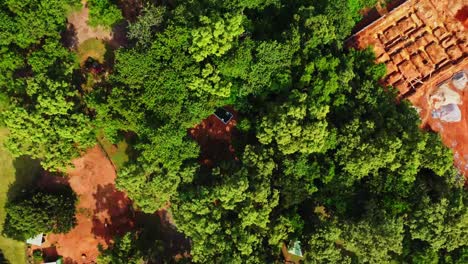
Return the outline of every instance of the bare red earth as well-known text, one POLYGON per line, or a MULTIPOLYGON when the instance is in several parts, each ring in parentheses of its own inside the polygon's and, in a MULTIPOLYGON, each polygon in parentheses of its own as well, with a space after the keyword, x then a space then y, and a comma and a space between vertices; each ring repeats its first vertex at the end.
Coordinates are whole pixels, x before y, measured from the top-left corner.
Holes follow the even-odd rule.
MULTIPOLYGON (((425 97, 415 98, 412 102, 413 104, 421 109, 422 127, 426 127, 428 126, 434 131, 439 133, 445 145, 451 148, 454 152, 455 165, 466 178, 468 178, 468 89, 461 91, 457 91, 460 95, 462 104, 458 105, 461 111, 461 121, 450 123, 444 122, 439 119, 434 119, 431 115, 431 109, 429 106, 425 97)), ((468 73, 468 60, 465 64, 464 70, 468 73)), ((440 79, 444 79, 443 75, 440 79)))
POLYGON ((467 32, 468 0, 409 0, 403 1, 395 0, 395 8, 376 14, 381 16, 369 24, 369 22, 347 41, 347 45, 359 49, 363 49, 372 46, 376 56, 376 62, 383 63, 387 66, 387 74, 382 81, 383 85, 397 88, 400 99, 408 99, 420 112, 423 128, 429 127, 440 134, 444 143, 454 151, 455 164, 468 180, 468 95, 468 88, 457 92, 461 100, 457 103, 462 115, 460 122, 446 122, 432 118, 432 109, 428 104, 431 91, 450 79, 457 73, 463 71, 468 72, 468 36, 467 32))
POLYGON ((225 108, 232 113, 233 117, 227 125, 218 119, 214 114, 205 119, 189 131, 190 135, 197 141, 201 149, 201 162, 210 167, 216 162, 237 159, 234 148, 232 144, 232 139, 235 133, 235 127, 237 123, 237 112, 233 109, 229 107, 225 108))
MULTIPOLYGON (((124 193, 116 190, 114 182, 116 177, 116 173, 113 166, 101 149, 97 146, 87 151, 84 156, 73 161, 75 168, 70 170, 67 179, 68 183, 78 196, 77 213, 77 226, 66 234, 51 234, 47 235, 45 244, 41 247, 50 253, 48 254, 57 254, 64 257, 65 263, 75 264, 94 263, 99 253, 98 248, 98 244, 102 244, 105 248, 112 243, 112 238, 116 235, 120 235, 134 228, 134 220, 132 216, 131 203, 124 193)), ((41 185, 47 184, 51 185, 58 182, 65 184, 64 179, 48 175, 45 175, 41 181, 41 185)))

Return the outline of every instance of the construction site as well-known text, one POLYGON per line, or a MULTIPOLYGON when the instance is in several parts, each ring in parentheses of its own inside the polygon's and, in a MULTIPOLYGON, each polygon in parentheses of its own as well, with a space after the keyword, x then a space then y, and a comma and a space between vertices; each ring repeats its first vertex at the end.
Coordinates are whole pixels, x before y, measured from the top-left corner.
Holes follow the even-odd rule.
POLYGON ((397 88, 400 100, 408 99, 420 115, 422 128, 431 130, 440 133, 444 143, 454 151, 456 165, 464 175, 468 178, 468 97, 467 93, 468 77, 468 0, 410 0, 406 1, 394 1, 385 8, 375 9, 368 13, 374 18, 365 20, 367 24, 361 24, 354 35, 346 42, 348 46, 358 49, 372 48, 375 53, 377 63, 385 63, 388 72, 382 81, 383 86, 397 88))

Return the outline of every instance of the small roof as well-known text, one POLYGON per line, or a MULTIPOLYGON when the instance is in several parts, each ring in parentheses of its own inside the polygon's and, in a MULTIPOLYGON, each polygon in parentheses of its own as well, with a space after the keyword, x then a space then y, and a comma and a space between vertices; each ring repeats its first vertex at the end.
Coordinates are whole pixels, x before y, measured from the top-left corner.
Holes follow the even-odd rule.
POLYGON ((63 264, 62 259, 58 259, 57 261, 51 262, 47 262, 43 264, 62 264, 62 262, 63 264))
POLYGON ((225 109, 223 108, 219 108, 215 111, 214 115, 225 124, 227 125, 232 118, 233 118, 233 114, 225 109))
POLYGON ((26 240, 26 243, 33 245, 40 246, 42 245, 43 237, 43 233, 38 234, 37 236, 30 238, 26 240))
POLYGON ((303 257, 302 251, 301 248, 301 242, 297 240, 298 241, 291 242, 288 248, 288 253, 289 253, 296 256, 303 257))

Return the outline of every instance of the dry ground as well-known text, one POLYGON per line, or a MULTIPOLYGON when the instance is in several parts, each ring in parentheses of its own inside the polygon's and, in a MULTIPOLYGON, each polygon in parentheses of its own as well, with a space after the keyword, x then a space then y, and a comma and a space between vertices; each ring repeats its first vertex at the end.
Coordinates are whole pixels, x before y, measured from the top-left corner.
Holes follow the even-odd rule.
POLYGON ((88 25, 89 15, 89 10, 86 6, 86 0, 82 0, 83 6, 81 10, 72 13, 68 16, 69 30, 73 30, 76 35, 77 40, 78 44, 80 44, 89 39, 97 39, 106 41, 110 41, 112 39, 113 35, 111 31, 106 29, 103 27, 99 27, 93 28, 88 25))
POLYGON ((233 117, 227 125, 222 122, 213 114, 208 117, 189 131, 190 135, 197 141, 201 149, 201 162, 209 167, 220 161, 236 159, 235 152, 232 142, 232 138, 236 133, 235 127, 237 123, 237 112, 227 106, 226 109, 232 113, 233 117))
MULTIPOLYGON (((462 91, 457 91, 461 98, 461 102, 458 106, 461 112, 461 120, 458 122, 447 123, 440 120, 432 118, 431 113, 432 110, 428 104, 426 97, 421 97, 412 101, 412 103, 421 109, 422 127, 429 126, 434 131, 439 133, 445 145, 451 148, 454 152, 455 164, 465 176, 468 180, 468 86, 462 91)), ((463 69, 468 73, 468 61, 466 61, 463 69)), ((441 79, 445 79, 444 75, 441 79)))
MULTIPOLYGON (((82 0, 83 8, 78 11, 72 13, 67 17, 68 23, 67 27, 67 31, 65 39, 66 46, 73 48, 77 47, 81 44, 90 39, 101 40, 110 45, 114 49, 123 46, 127 43, 126 34, 126 28, 124 24, 120 25, 117 25, 111 30, 100 26, 96 27, 92 27, 88 25, 89 15, 89 9, 86 4, 86 0, 82 0)), ((127 11, 124 10, 124 16, 127 11)))
POLYGON ((77 226, 66 234, 49 234, 42 248, 49 248, 53 255, 55 253, 64 257, 65 263, 93 263, 96 259, 99 253, 98 248, 98 244, 102 244, 105 248, 112 243, 112 238, 116 235, 120 235, 132 229, 134 225, 130 201, 124 193, 116 190, 114 182, 116 177, 116 173, 113 166, 99 147, 94 147, 87 152, 84 156, 73 161, 75 168, 69 171, 68 178, 59 178, 45 174, 41 184, 50 185, 56 184, 58 179, 60 184, 64 184, 68 183, 78 196, 77 213, 77 226))

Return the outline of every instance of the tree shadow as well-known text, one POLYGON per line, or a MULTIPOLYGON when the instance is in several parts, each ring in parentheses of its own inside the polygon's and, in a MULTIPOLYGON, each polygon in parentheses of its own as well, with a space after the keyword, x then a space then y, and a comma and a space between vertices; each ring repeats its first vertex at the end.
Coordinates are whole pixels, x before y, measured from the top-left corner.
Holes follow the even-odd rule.
POLYGON ((141 212, 136 212, 136 229, 140 230, 139 237, 139 243, 144 252, 146 252, 148 256, 154 256, 150 263, 173 263, 175 256, 183 256, 190 252, 190 243, 189 239, 179 232, 176 229, 172 222, 172 217, 168 211, 164 209, 162 209, 153 214, 148 214, 141 212))
POLYGON ((75 26, 72 24, 67 24, 67 29, 61 33, 61 39, 62 45, 70 49, 76 49, 78 44, 78 40, 75 26))
POLYGON ((13 165, 15 169, 15 180, 9 187, 7 195, 8 201, 11 201, 24 194, 28 192, 35 187, 35 183, 39 178, 41 174, 42 170, 39 160, 30 158, 29 156, 22 156, 17 158, 13 161, 13 165))
POLYGON ((109 41, 108 43, 113 50, 115 50, 121 47, 123 47, 127 46, 128 42, 127 34, 128 28, 128 23, 126 20, 122 20, 114 25, 112 28, 113 37, 109 41))
POLYGON ((71 189, 68 178, 60 173, 55 173, 44 171, 43 171, 40 178, 36 181, 36 186, 40 188, 42 190, 47 191, 51 193, 59 193, 64 194, 68 196, 73 195, 75 195, 74 191, 71 189))
POLYGON ((115 49, 116 49, 113 45, 111 40, 110 42, 106 42, 106 51, 104 55, 104 67, 109 70, 112 69, 113 69, 115 62, 115 49))
POLYGON ((231 107, 225 106, 226 109, 234 115, 227 125, 225 124, 218 119, 214 114, 209 116, 193 128, 188 130, 189 135, 197 142, 200 147, 201 154, 200 155, 200 162, 207 167, 212 167, 216 164, 225 161, 238 160, 234 147, 232 143, 236 136, 238 136, 238 132, 236 128, 238 116, 236 111, 231 107))
POLYGON ((124 193, 116 190, 114 184, 108 184, 103 186, 99 184, 96 192, 93 196, 96 202, 96 207, 92 221, 93 225, 92 231, 94 235, 103 238, 108 245, 115 236, 120 236, 133 229, 134 226, 133 213, 130 200, 126 197, 124 193))
POLYGON ((72 260, 74 259, 72 259, 68 257, 67 257, 63 259, 63 263, 66 264, 76 264, 79 262, 72 260))
POLYGON ((0 249, 0 263, 8 264, 9 263, 5 256, 4 255, 3 251, 0 249))
POLYGON ((133 22, 135 22, 143 7, 143 1, 141 0, 121 0, 117 2, 119 2, 119 6, 125 19, 125 20, 133 22))
POLYGON ((134 147, 136 145, 137 141, 137 134, 131 131, 125 131, 127 132, 123 132, 123 138, 127 143, 127 149, 125 150, 125 154, 128 156, 129 160, 129 161, 136 160, 137 156, 138 158, 138 153, 134 147))

